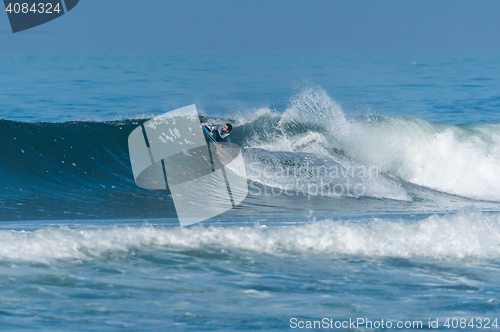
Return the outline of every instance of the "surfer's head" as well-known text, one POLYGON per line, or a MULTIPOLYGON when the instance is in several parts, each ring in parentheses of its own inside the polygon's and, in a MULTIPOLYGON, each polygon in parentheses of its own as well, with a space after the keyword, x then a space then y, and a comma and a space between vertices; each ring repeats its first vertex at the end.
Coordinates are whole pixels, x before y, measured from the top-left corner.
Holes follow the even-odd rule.
POLYGON ((232 125, 228 123, 227 123, 221 128, 224 133, 229 133, 232 129, 232 125))

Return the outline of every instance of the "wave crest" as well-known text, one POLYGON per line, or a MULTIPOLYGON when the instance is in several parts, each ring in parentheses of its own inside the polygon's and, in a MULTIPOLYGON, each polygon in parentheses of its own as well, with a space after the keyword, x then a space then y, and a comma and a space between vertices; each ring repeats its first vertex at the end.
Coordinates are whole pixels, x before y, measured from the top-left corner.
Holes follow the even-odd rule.
POLYGON ((7 262, 33 262, 50 263, 60 260, 80 260, 105 259, 126 257, 131 250, 156 249, 178 252, 180 250, 218 251, 222 250, 235 251, 245 251, 276 256, 305 256, 318 255, 333 258, 349 255, 372 257, 392 257, 396 258, 427 257, 445 260, 478 259, 500 259, 500 215, 473 212, 441 216, 435 215, 419 221, 375 219, 358 222, 325 220, 296 225, 266 227, 250 226, 209 227, 171 228, 147 226, 81 229, 43 229, 32 232, 0 231, 2 246, 0 253, 0 260, 7 262))

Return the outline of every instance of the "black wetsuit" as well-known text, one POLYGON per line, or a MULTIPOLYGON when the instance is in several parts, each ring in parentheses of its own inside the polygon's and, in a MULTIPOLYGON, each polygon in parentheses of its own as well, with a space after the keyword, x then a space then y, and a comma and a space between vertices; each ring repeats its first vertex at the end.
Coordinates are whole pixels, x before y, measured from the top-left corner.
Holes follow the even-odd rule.
POLYGON ((224 126, 207 126, 208 128, 212 133, 214 137, 217 142, 231 142, 231 138, 229 133, 226 133, 222 132, 222 127, 224 126))

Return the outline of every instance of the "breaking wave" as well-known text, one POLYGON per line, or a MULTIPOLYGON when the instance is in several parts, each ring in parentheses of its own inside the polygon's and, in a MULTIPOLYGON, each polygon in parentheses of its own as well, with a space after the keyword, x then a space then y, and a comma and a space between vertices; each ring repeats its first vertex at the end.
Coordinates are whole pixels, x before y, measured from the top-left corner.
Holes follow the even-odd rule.
POLYGON ((340 106, 331 99, 322 89, 305 89, 292 100, 291 105, 283 114, 279 115, 271 111, 267 113, 260 111, 261 117, 252 124, 245 124, 247 146, 274 152, 307 153, 324 156, 346 168, 359 166, 375 168, 383 175, 381 183, 376 184, 382 188, 379 195, 372 190, 369 196, 402 199, 409 199, 392 177, 434 190, 478 200, 500 201, 500 123, 455 125, 445 123, 429 122, 417 118, 394 116, 366 116, 346 117, 340 106), (387 193, 389 181, 394 187, 387 193), (266 127, 261 128, 260 123, 266 123, 266 127))
POLYGON ((34 231, 0 231, 2 246, 0 250, 0 262, 29 262, 50 263, 60 260, 81 260, 125 258, 136 250, 160 249, 178 253, 186 250, 210 253, 215 252, 227 252, 221 259, 242 257, 241 251, 278 256, 301 256, 320 255, 332 258, 337 258, 347 255, 371 257, 391 257, 398 258, 425 257, 444 260, 477 259, 490 259, 495 260, 500 258, 500 215, 475 212, 464 212, 442 216, 435 215, 418 221, 378 219, 367 220, 363 222, 337 221, 328 219, 295 225, 265 227, 261 226, 200 226, 185 228, 151 226, 71 229, 66 227, 55 229, 46 228, 34 231))
MULTIPOLYGON (((250 113, 229 114, 226 119, 202 117, 205 122, 231 121, 234 125, 232 140, 242 147, 250 186, 259 185, 283 190, 300 191, 309 196, 322 196, 333 199, 366 197, 411 202, 419 199, 419 189, 459 196, 467 199, 500 202, 500 123, 456 125, 426 121, 417 118, 393 116, 347 116, 339 105, 320 88, 309 88, 296 95, 284 113, 264 108, 250 113)), ((131 169, 127 143, 130 132, 148 119, 127 119, 107 122, 78 121, 62 123, 39 122, 35 123, 0 120, 1 145, 0 174, 2 181, 0 188, 0 210, 2 220, 23 219, 134 217, 176 217, 169 190, 144 190, 135 185, 131 169)))

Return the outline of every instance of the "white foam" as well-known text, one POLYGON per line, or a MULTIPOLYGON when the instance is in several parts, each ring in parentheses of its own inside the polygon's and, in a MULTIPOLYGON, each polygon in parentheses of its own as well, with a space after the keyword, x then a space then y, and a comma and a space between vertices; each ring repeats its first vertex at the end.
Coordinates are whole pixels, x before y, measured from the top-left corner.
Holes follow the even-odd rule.
POLYGON ((261 118, 275 118, 279 119, 281 115, 275 110, 271 109, 267 107, 262 107, 260 108, 246 109, 242 111, 231 114, 231 118, 233 119, 233 126, 237 127, 257 121, 261 118))
POLYGON ((446 260, 475 259, 500 259, 500 215, 473 212, 442 216, 433 216, 419 221, 374 219, 366 222, 358 222, 323 220, 299 225, 275 227, 242 226, 218 227, 167 228, 150 226, 85 229, 43 229, 32 232, 0 231, 0 260, 10 262, 33 262, 50 263, 58 260, 71 261, 87 261, 104 256, 122 255, 134 248, 158 248, 164 250, 192 249, 197 250, 240 250, 276 256, 304 256, 319 255, 333 258, 345 255, 351 255, 371 257, 427 257, 446 260))
POLYGON ((295 97, 279 122, 280 127, 273 139, 257 140, 252 146, 272 151, 306 152, 331 156, 332 149, 342 150, 346 155, 368 167, 375 166, 385 172, 409 182, 440 191, 475 199, 500 201, 500 124, 457 126, 441 123, 431 123, 415 118, 390 116, 346 118, 340 106, 336 103, 320 88, 313 89, 309 88, 295 97), (316 124, 320 130, 296 134, 293 127, 299 124, 316 124))
MULTIPOLYGON (((353 131, 353 124, 348 122, 340 106, 328 96, 326 92, 319 88, 307 88, 292 99, 290 106, 282 115, 278 123, 278 128, 273 132, 262 132, 251 140, 248 145, 269 151, 304 152, 316 155, 331 156, 331 148, 340 147, 342 141, 335 137, 345 138, 350 136, 353 131), (297 128, 308 126, 326 129, 321 132, 311 130, 297 134, 297 128)), ((360 178, 355 176, 338 178, 324 177, 307 178, 309 177, 278 177, 248 176, 251 180, 271 187, 294 190, 304 185, 312 184, 312 189, 307 192, 314 195, 338 197, 343 196, 367 196, 408 201, 412 199, 399 183, 381 175, 377 172, 376 177, 360 178), (317 186, 328 185, 329 190, 316 190, 317 186)), ((340 164, 346 169, 352 169, 362 167, 366 169, 378 168, 376 164, 366 165, 352 160, 335 158, 329 160, 340 164)), ((255 165, 261 156, 255 156, 255 158, 246 158, 253 168, 267 169, 265 161, 261 166, 255 165)), ((264 174, 264 172, 255 172, 259 174, 264 174)))
POLYGON ((490 142, 473 132, 460 127, 446 124, 433 124, 417 119, 391 117, 379 118, 380 124, 363 123, 359 122, 353 125, 355 135, 344 137, 339 137, 342 146, 350 156, 364 163, 378 165, 380 169, 413 183, 440 191, 476 199, 500 201, 500 156, 498 152, 499 146, 500 130, 488 137, 490 142))

